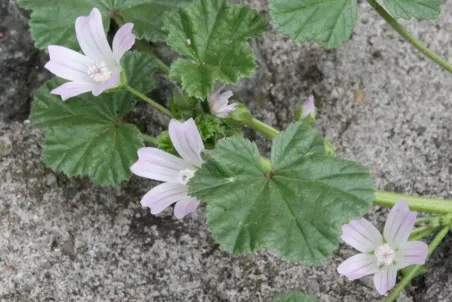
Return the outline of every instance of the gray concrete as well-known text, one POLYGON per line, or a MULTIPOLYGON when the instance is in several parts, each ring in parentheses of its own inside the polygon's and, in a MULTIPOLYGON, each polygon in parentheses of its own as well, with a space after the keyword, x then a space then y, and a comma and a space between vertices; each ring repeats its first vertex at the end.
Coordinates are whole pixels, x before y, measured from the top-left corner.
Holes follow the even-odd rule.
MULTIPOLYGON (((87 179, 70 179, 46 169, 40 160, 41 133, 18 118, 14 121, 2 118, 0 132, 0 301, 269 301, 276 293, 288 290, 299 290, 319 297, 321 301, 380 301, 369 279, 351 282, 337 275, 336 266, 355 252, 343 245, 330 262, 315 268, 284 262, 264 252, 252 256, 238 255, 232 256, 222 251, 210 236, 202 211, 180 222, 172 218, 169 211, 155 217, 150 215, 138 205, 140 198, 154 183, 136 178, 116 189, 95 188, 87 179)), ((452 76, 417 54, 410 45, 400 39, 365 3, 361 3, 357 26, 351 40, 342 49, 326 51, 313 44, 296 44, 272 30, 253 43, 258 55, 260 68, 253 79, 244 81, 234 89, 249 105, 257 116, 282 129, 291 121, 293 105, 300 103, 312 92, 320 103, 318 128, 334 142, 339 156, 363 162, 371 171, 378 188, 391 188, 401 192, 424 195, 451 197, 452 139, 452 102, 449 98, 452 76)), ((404 293, 399 301, 451 301, 451 293, 449 244, 444 243, 429 263, 431 270, 404 293)), ((408 28, 440 54, 448 58, 452 49, 452 3, 448 2, 439 21, 407 22, 408 28)), ((165 118, 148 110, 151 115, 145 119, 137 110, 134 119, 151 133, 162 128, 165 118)), ((376 207, 368 217, 381 226, 387 211, 376 207)), ((258 141, 263 153, 268 151, 268 141, 250 132, 258 141)), ((265 1, 249 0, 254 8, 267 12, 265 1)), ((19 91, 28 87, 21 79, 10 84, 19 91)), ((4 42, 0 39, 0 67, 5 61, 4 42)), ((0 73, 0 82, 7 80, 15 73, 0 73)), ((7 99, 9 106, 2 107, 2 113, 13 106, 17 99, 7 99)))

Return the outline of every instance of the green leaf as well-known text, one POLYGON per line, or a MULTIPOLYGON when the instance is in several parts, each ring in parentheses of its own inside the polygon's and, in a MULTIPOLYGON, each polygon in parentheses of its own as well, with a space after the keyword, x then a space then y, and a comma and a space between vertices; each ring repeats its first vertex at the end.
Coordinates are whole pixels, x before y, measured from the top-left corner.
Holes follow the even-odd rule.
POLYGON ((205 98, 213 88, 214 81, 218 80, 227 83, 234 83, 242 77, 250 75, 256 69, 255 57, 253 51, 246 40, 261 34, 267 27, 265 19, 255 11, 243 6, 229 5, 226 0, 196 0, 194 4, 185 8, 177 10, 170 14, 164 26, 169 32, 167 42, 171 48, 190 59, 179 59, 172 64, 170 72, 171 76, 182 81, 183 89, 191 96, 205 98))
POLYGON ((270 0, 270 5, 272 18, 281 33, 288 35, 296 42, 311 41, 315 41, 327 48, 336 48, 340 46, 349 39, 355 25, 357 14, 357 0, 270 0))
POLYGON ((125 123, 123 119, 126 114, 131 111, 135 102, 133 96, 127 92, 107 93, 95 97, 88 93, 72 98, 64 103, 59 96, 50 94, 51 90, 63 83, 59 80, 49 80, 37 92, 32 106, 31 119, 33 124, 45 130, 46 134, 43 147, 43 159, 46 164, 57 172, 62 172, 69 176, 87 176, 99 185, 116 185, 128 179, 130 175, 130 167, 137 159, 137 151, 143 144, 140 131, 133 125, 125 123))
POLYGON ((155 58, 152 54, 148 53, 144 53, 135 51, 130 51, 125 54, 121 60, 121 64, 125 71, 127 76, 128 85, 141 92, 146 93, 150 91, 155 88, 155 85, 153 75, 157 70, 158 68, 155 58))
POLYGON ((162 28, 164 22, 169 12, 177 8, 192 2, 192 0, 84 0, 18 0, 19 5, 24 8, 33 10, 29 24, 32 37, 37 47, 42 49, 50 45, 59 45, 68 47, 76 50, 80 49, 76 38, 75 29, 75 21, 78 16, 88 16, 91 10, 95 7, 99 9, 103 17, 104 30, 108 31, 110 24, 110 14, 118 14, 122 17, 124 21, 134 23, 134 33, 138 39, 145 39, 153 41, 161 41, 165 39, 167 35, 162 28))
POLYGON ((265 173, 261 165, 260 155, 256 145, 242 138, 229 138, 219 143, 212 156, 202 166, 189 183, 190 195, 207 202, 207 220, 215 238, 226 251, 235 252, 251 252, 262 249, 268 249, 289 260, 294 260, 309 264, 318 264, 328 258, 338 246, 341 226, 353 218, 359 217, 370 208, 375 197, 372 183, 367 170, 358 163, 337 159, 324 155, 324 141, 316 131, 302 122, 297 122, 286 130, 278 135, 274 141, 271 155, 272 169, 271 173, 265 173))
POLYGON ((421 19, 434 19, 440 14, 441 10, 441 6, 444 2, 444 0, 385 0, 386 5, 388 9, 393 16, 397 18, 408 19, 414 18, 421 19))
POLYGON ((302 293, 293 292, 291 293, 282 294, 275 299, 274 302, 316 302, 318 301, 316 297, 308 295, 305 295, 302 293))
POLYGON ((164 41, 168 35, 163 28, 164 22, 166 20, 168 13, 179 7, 192 3, 192 0, 122 0, 122 2, 118 7, 118 12, 125 22, 129 22, 134 23, 134 32, 138 39, 144 39, 152 41, 164 41))
POLYGON ((169 153, 177 155, 177 151, 175 149, 173 145, 168 131, 163 131, 156 137, 157 145, 157 146, 159 149, 169 153))
POLYGON ((218 140, 225 137, 227 129, 220 119, 209 114, 202 114, 197 116, 195 120, 199 131, 202 138, 204 142, 210 140, 210 143, 214 143, 218 140))
POLYGON ((104 0, 18 0, 18 4, 24 8, 33 10, 29 24, 32 37, 35 42, 36 47, 43 49, 49 45, 59 45, 68 47, 72 49, 79 49, 78 43, 76 39, 75 28, 75 21, 78 16, 87 16, 94 7, 98 8, 102 14, 105 31, 109 29, 110 20, 107 13, 112 9, 109 2, 104 0))

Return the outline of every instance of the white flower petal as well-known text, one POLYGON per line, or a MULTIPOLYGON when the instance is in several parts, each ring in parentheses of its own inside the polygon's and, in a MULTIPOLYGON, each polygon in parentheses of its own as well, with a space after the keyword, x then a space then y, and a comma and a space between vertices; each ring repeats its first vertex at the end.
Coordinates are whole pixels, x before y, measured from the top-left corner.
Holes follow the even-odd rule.
POLYGON ((169 134, 174 147, 177 151, 180 156, 186 161, 190 163, 195 166, 200 166, 202 162, 201 152, 205 149, 198 129, 193 119, 191 118, 183 123, 182 123, 172 118, 169 125, 169 134))
POLYGON ((187 215, 191 213, 195 212, 198 207, 200 202, 195 198, 189 197, 179 200, 176 204, 174 208, 174 214, 176 218, 180 219, 184 218, 187 215))
POLYGON ((120 84, 120 72, 116 72, 112 74, 111 77, 104 82, 100 83, 101 84, 97 86, 92 91, 94 96, 98 96, 99 95, 106 90, 114 88, 119 86, 120 84))
POLYGON ((408 242, 401 244, 397 253, 396 263, 399 270, 410 265, 417 264, 421 265, 425 263, 427 257, 428 251, 428 246, 426 243, 419 241, 411 241, 413 242, 408 242))
POLYGON ((105 62, 109 67, 117 65, 113 55, 113 53, 108 43, 103 26, 101 13, 97 8, 93 8, 89 16, 84 16, 76 18, 76 33, 77 39, 82 50, 85 55, 99 63, 100 62, 105 62))
POLYGON ((392 266, 386 267, 383 269, 385 270, 381 270, 374 274, 374 284, 379 294, 384 295, 394 287, 396 283, 397 271, 395 267, 392 266))
POLYGON ((68 80, 73 81, 90 82, 88 76, 88 69, 94 62, 93 60, 75 51, 65 47, 54 45, 49 45, 48 49, 50 60, 45 66, 49 71, 62 78, 68 80))
POLYGON ((50 60, 45 66, 45 68, 55 75, 61 78, 71 81, 83 83, 89 83, 93 82, 89 79, 88 70, 90 65, 94 63, 93 60, 79 53, 67 48, 59 46, 54 45, 50 45, 48 49, 50 60))
POLYGON ((135 42, 135 36, 132 31, 134 24, 130 23, 126 23, 117 31, 113 40, 112 49, 113 47, 113 53, 115 57, 117 64, 119 65, 121 59, 125 52, 131 49, 135 42))
POLYGON ((383 244, 383 238, 379 231, 368 221, 365 219, 360 219, 356 220, 353 220, 348 224, 342 226, 342 232, 341 239, 345 242, 359 251, 364 253, 368 253, 374 251, 383 244))
POLYGON ((337 269, 338 273, 346 277, 350 280, 358 279, 368 275, 376 273, 378 270, 378 266, 377 261, 375 256, 370 254, 365 253, 361 253, 356 255, 349 258, 339 265, 337 269))
POLYGON ((188 191, 188 187, 180 184, 170 183, 163 183, 151 189, 148 193, 144 195, 141 201, 141 205, 144 207, 149 207, 152 214, 157 214, 161 212, 174 203, 187 197, 188 191))
POLYGON ((87 83, 71 82, 67 82, 69 83, 65 83, 58 87, 52 90, 51 93, 56 95, 60 95, 63 101, 76 96, 87 92, 90 91, 95 88, 94 84, 87 83))
POLYGON ((384 229, 384 238, 392 247, 396 247, 403 243, 407 242, 408 239, 414 227, 415 222, 417 213, 415 212, 411 212, 406 201, 400 201, 392 208, 388 216, 384 229))
POLYGON ((173 155, 160 150, 156 148, 142 148, 138 150, 139 159, 136 163, 132 165, 131 170, 135 175, 155 180, 164 181, 174 183, 178 183, 178 177, 181 170, 188 169, 192 167, 183 160, 173 155))

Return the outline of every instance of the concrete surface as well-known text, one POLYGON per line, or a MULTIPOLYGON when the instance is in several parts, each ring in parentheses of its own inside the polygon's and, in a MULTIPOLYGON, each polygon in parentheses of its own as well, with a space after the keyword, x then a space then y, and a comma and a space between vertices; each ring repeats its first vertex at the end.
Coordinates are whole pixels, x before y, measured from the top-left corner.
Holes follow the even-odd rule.
MULTIPOLYGON (((172 218, 169 211, 153 217, 139 206, 140 197, 155 183, 136 178, 118 188, 97 188, 84 179, 70 179, 46 169, 40 159, 41 133, 19 117, 28 110, 26 101, 30 87, 24 75, 0 72, 0 83, 10 80, 9 85, 23 95, 2 99, 6 106, 1 107, 0 124, 0 301, 239 301, 269 301, 277 293, 292 290, 304 291, 324 301, 380 301, 369 278, 351 283, 336 274, 336 266, 355 252, 343 245, 330 262, 315 268, 284 262, 264 252, 252 256, 230 255, 222 251, 210 236, 202 211, 180 222, 172 218), (22 102, 17 116, 15 103, 22 102)), ((253 79, 243 81, 233 88, 249 105, 257 116, 282 129, 288 124, 293 114, 292 105, 299 104, 312 92, 320 103, 318 128, 333 141, 340 157, 363 162, 371 171, 377 187, 415 194, 448 197, 452 196, 452 147, 452 102, 449 97, 452 84, 452 75, 443 71, 421 56, 407 43, 402 40, 364 3, 360 3, 360 11, 356 28, 351 40, 340 50, 324 50, 313 44, 296 44, 272 30, 253 42, 259 61, 260 69, 253 79)), ((449 237, 429 261, 430 271, 402 295, 399 301, 451 301, 452 287, 449 237)), ((408 28, 442 56, 449 57, 452 50, 452 3, 448 2, 439 21, 406 22, 408 28)), ((158 132, 166 122, 165 118, 147 109, 151 117, 144 118, 139 108, 133 118, 149 132, 158 132)), ((1 39, 0 44, 0 67, 11 63, 8 45, 1 39)), ((375 208, 368 218, 382 226, 387 210, 375 208)), ((10 24, 16 23, 14 15, 1 20, 1 30, 9 36, 10 24)), ((266 2, 261 0, 242 1, 266 13, 266 2)), ((268 141, 250 132, 258 141, 263 153, 268 151, 268 141)), ((24 59, 34 51, 25 37, 24 59)), ((8 0, 0 0, 3 15, 8 0)))

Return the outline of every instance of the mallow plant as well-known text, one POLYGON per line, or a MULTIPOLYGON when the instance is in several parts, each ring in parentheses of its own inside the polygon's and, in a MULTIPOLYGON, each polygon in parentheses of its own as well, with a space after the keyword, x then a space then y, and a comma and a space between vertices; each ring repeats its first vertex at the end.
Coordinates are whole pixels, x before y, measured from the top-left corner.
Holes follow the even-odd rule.
MULTIPOLYGON (((233 253, 251 253, 264 249, 286 260, 315 266, 328 261, 342 240, 360 252, 337 267, 338 273, 351 280, 373 275, 376 291, 388 301, 394 301, 411 279, 421 273, 429 256, 447 234, 452 223, 452 201, 399 194, 375 190, 367 169, 359 163, 337 158, 332 143, 315 129, 316 111, 313 95, 301 100, 293 122, 285 129, 278 130, 254 118, 249 110, 225 85, 237 83, 241 78, 250 77, 256 69, 256 58, 248 40, 259 37, 269 27, 266 18, 247 6, 230 4, 227 0, 60 0, 17 0, 22 7, 31 10, 30 31, 37 47, 48 50, 50 59, 45 66, 55 77, 44 84, 36 93, 31 112, 32 123, 44 131, 43 160, 49 167, 68 176, 84 176, 101 186, 114 186, 128 180, 132 174, 161 182, 142 197, 141 204, 155 215, 172 206, 176 219, 188 219, 192 212, 204 211, 213 236, 223 250, 233 253), (143 132, 126 118, 138 101, 144 101, 169 118, 168 130, 154 137, 143 132), (153 76, 159 69, 173 88, 167 107, 149 97, 149 92, 156 88, 153 76), (391 207, 383 232, 361 217, 374 205, 391 207), (269 157, 262 155, 254 143, 245 138, 242 131, 247 126, 273 140, 269 157), (165 42, 179 56, 169 66, 154 54, 154 45, 165 42), (415 211, 429 214, 417 219, 415 211)), ((350 38, 357 16, 358 0, 270 0, 270 18, 280 32, 290 36, 294 42, 314 41, 327 48, 339 47, 350 38)), ((417 40, 396 21, 400 18, 434 19, 440 12, 442 0, 368 0, 369 4, 403 37, 421 52, 448 71, 452 71, 452 66, 417 40)), ((316 297, 287 292, 275 301, 315 301, 316 297)))

